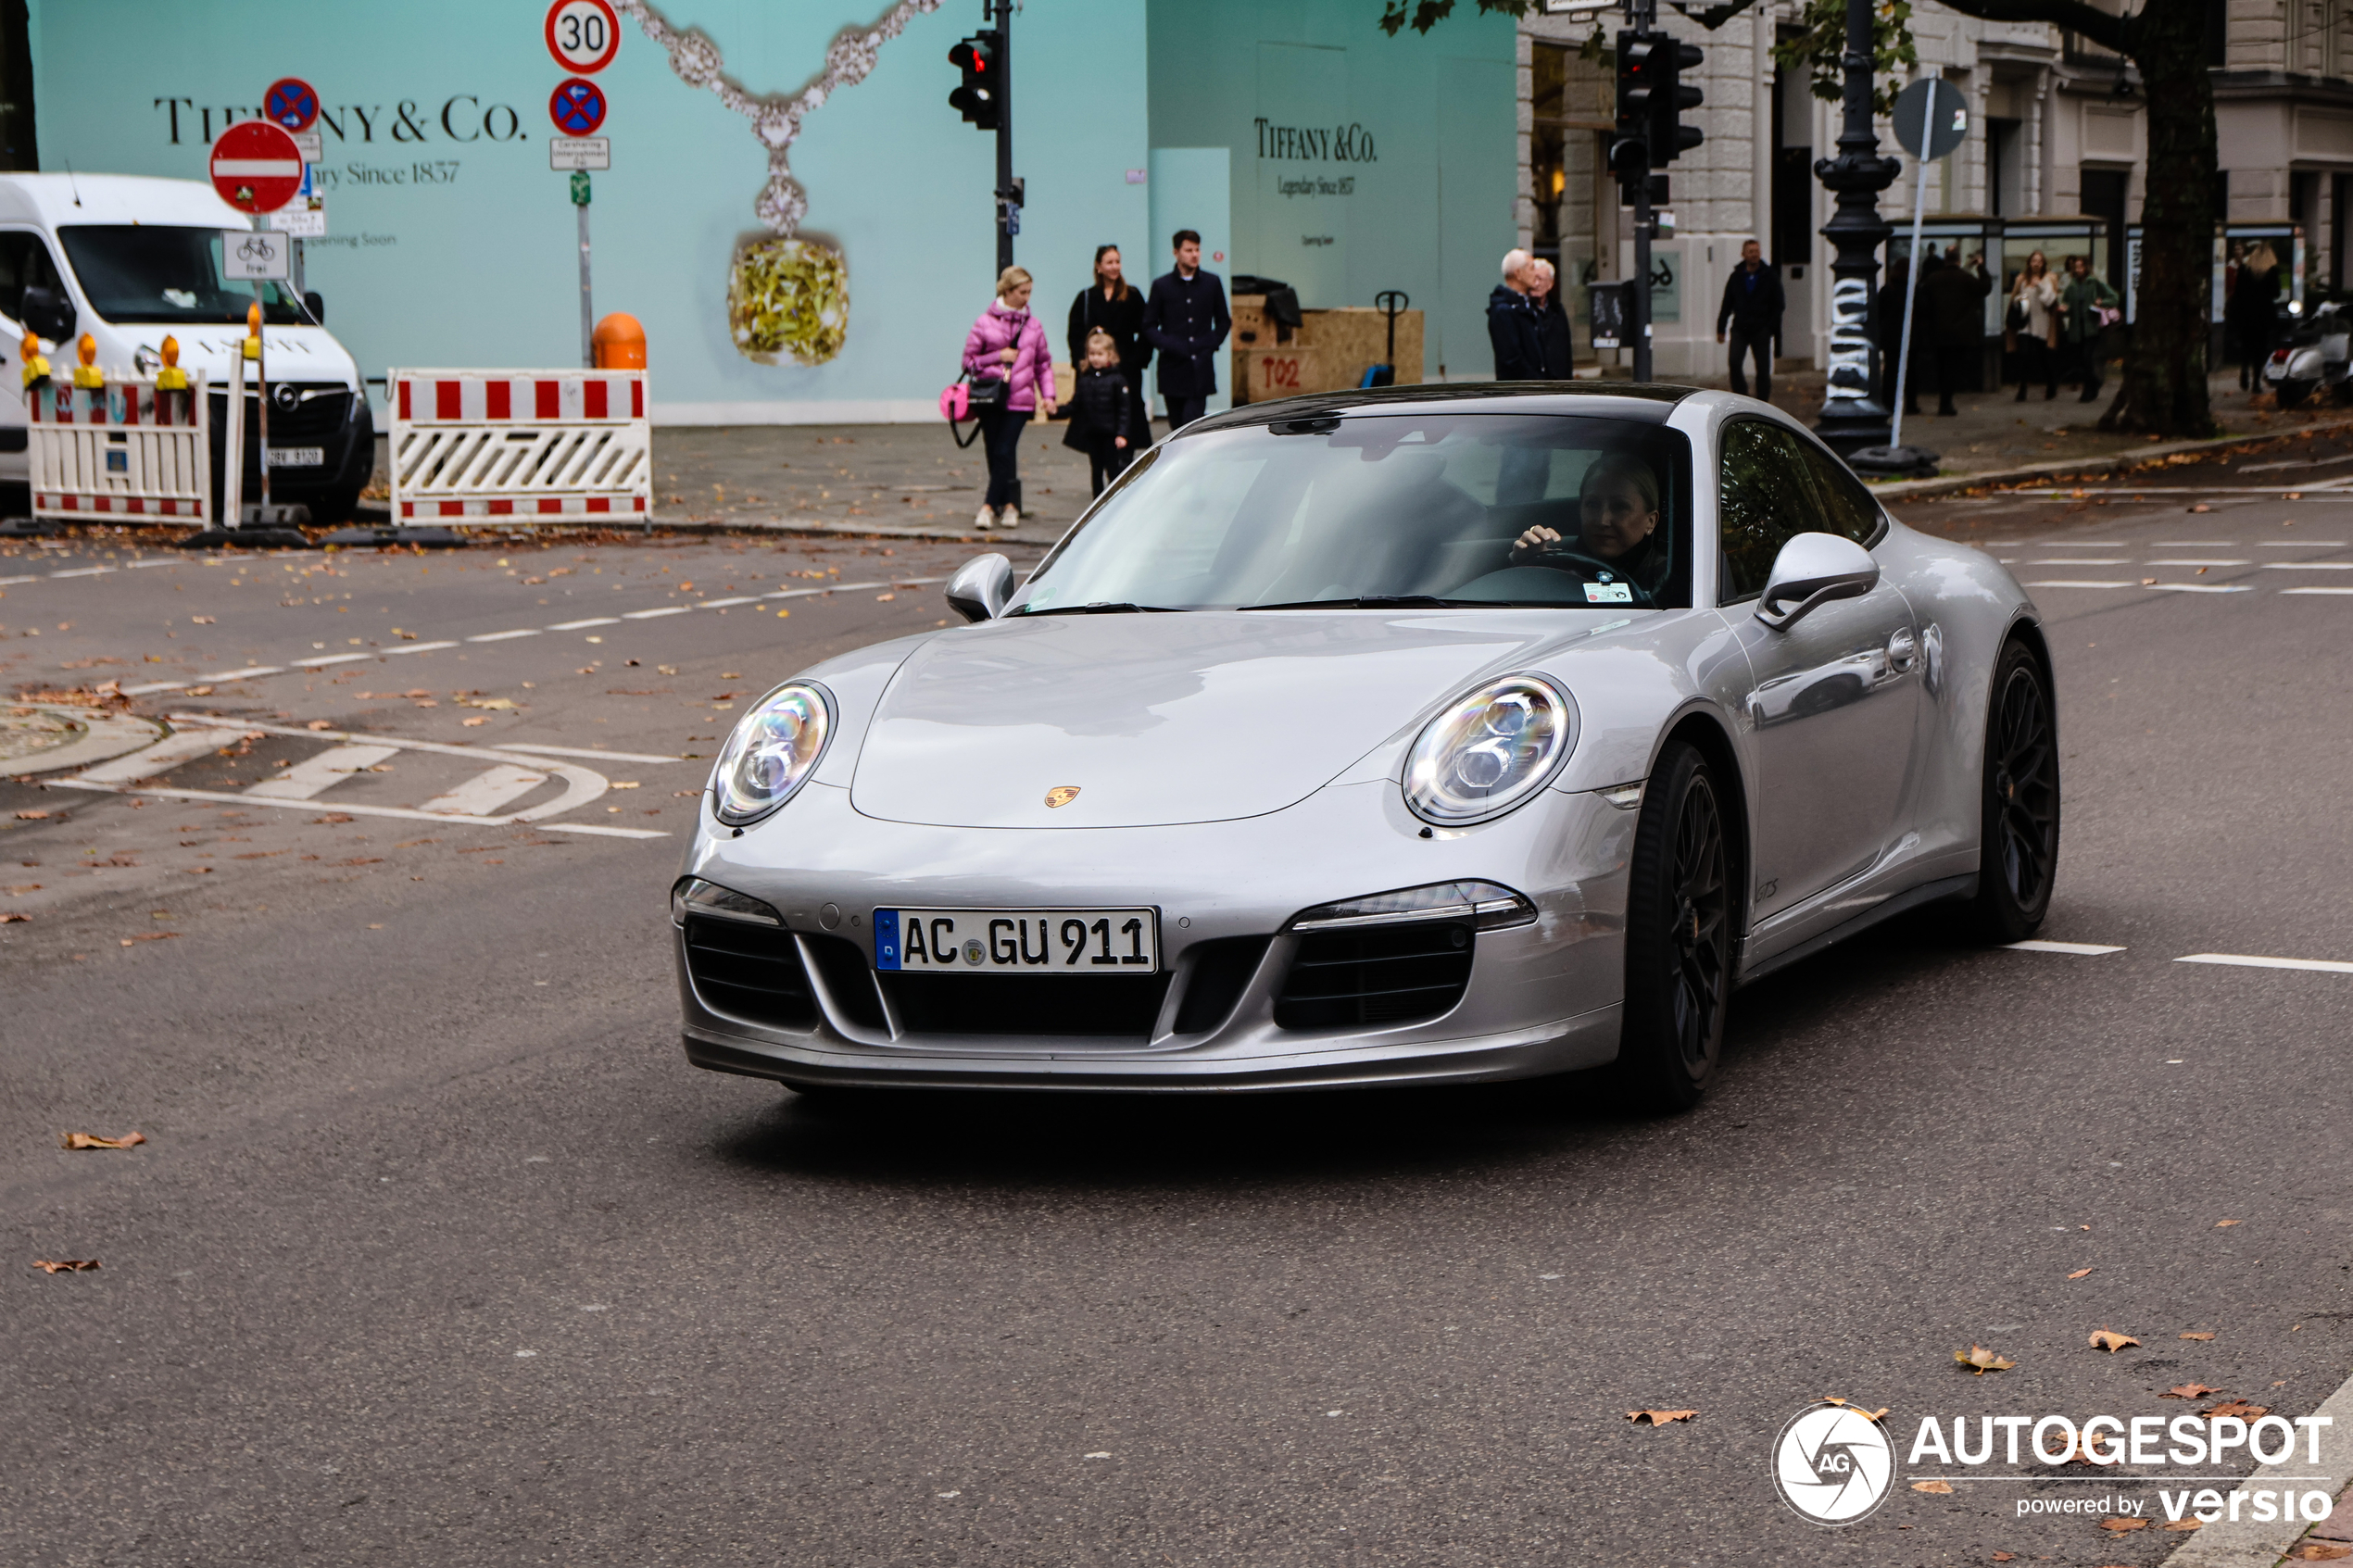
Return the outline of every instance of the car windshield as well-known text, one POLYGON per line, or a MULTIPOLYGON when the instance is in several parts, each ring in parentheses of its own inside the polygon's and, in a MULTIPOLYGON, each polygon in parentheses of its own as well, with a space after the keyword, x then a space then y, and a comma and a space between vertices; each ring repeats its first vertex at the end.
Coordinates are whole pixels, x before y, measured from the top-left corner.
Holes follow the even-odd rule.
MULTIPOLYGON (((279 283, 233 282, 224 278, 222 265, 223 232, 220 229, 151 225, 64 225, 58 232, 70 265, 97 315, 113 323, 219 324, 244 321, 258 286, 268 322, 292 325, 304 320, 296 303, 279 283)), ((288 235, 258 232, 239 243, 285 246, 291 243, 288 235)))
POLYGON ((1677 608, 1689 606, 1690 451, 1682 434, 1642 419, 1454 412, 1327 417, 1189 435, 1152 449, 1032 577, 1012 612, 1028 615, 1125 610, 1302 608, 1600 607, 1677 608))

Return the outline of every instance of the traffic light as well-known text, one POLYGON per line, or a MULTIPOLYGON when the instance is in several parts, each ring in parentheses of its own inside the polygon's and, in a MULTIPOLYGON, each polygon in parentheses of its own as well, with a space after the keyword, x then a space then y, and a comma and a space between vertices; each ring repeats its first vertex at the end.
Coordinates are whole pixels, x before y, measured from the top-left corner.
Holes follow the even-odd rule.
POLYGON ((1000 100, 997 92, 1002 35, 995 31, 984 31, 963 39, 949 51, 949 58, 963 73, 962 84, 950 93, 949 101, 965 121, 987 132, 998 129, 1000 100))
POLYGON ((1654 119, 1652 106, 1659 66, 1659 35, 1634 31, 1620 31, 1617 35, 1617 133, 1607 155, 1610 168, 1631 199, 1631 188, 1645 177, 1651 163, 1649 145, 1654 119))
POLYGON ((1647 140, 1653 167, 1674 161, 1681 152, 1701 144, 1705 133, 1697 127, 1680 123, 1681 111, 1698 107, 1704 101, 1702 89, 1680 82, 1682 72, 1699 67, 1705 56, 1696 45, 1678 43, 1664 33, 1655 35, 1655 47, 1650 57, 1654 78, 1647 103, 1652 123, 1647 140))

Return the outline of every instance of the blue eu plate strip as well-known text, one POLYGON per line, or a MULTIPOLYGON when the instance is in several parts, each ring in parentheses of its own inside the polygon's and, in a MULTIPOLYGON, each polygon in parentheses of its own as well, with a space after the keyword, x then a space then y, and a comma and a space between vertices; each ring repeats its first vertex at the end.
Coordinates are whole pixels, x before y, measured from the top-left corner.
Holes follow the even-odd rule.
POLYGON ((893 909, 875 909, 873 918, 876 949, 876 968, 886 971, 896 971, 900 969, 900 911, 893 909))

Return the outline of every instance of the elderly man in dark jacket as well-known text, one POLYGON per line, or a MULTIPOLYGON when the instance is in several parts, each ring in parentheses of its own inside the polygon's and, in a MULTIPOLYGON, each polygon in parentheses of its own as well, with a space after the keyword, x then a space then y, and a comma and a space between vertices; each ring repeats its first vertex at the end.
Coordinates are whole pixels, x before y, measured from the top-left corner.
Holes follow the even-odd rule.
POLYGON ((1780 338, 1785 301, 1778 269, 1762 261, 1760 244, 1755 239, 1743 242, 1741 263, 1727 280, 1716 329, 1717 342, 1726 343, 1728 323, 1730 330, 1730 390, 1744 396, 1748 392, 1744 362, 1753 354, 1756 367, 1757 398, 1769 401, 1773 350, 1780 338))
POLYGON ((1201 238, 1195 231, 1182 229, 1174 235, 1175 269, 1152 282, 1141 323, 1143 339, 1159 352, 1159 389, 1167 407, 1171 433, 1202 416, 1207 397, 1216 391, 1215 355, 1230 331, 1231 320, 1220 278, 1201 269, 1201 238))
POLYGON ((1957 414, 1952 396, 1965 380, 1971 358, 1984 352, 1983 302, 1994 287, 1981 253, 1972 255, 1967 265, 1956 264, 1952 258, 1921 279, 1919 307, 1928 318, 1930 336, 1934 345, 1940 417, 1957 414))
POLYGON ((1529 252, 1515 247, 1503 257, 1503 282, 1491 292, 1488 307, 1488 322, 1494 360, 1494 376, 1497 381, 1546 379, 1546 367, 1541 321, 1529 295, 1533 261, 1529 252))

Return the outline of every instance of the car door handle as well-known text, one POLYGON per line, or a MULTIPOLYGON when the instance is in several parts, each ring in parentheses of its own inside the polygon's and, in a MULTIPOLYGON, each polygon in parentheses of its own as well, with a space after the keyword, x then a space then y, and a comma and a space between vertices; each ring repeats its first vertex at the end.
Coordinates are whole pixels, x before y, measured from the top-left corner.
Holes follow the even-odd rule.
POLYGON ((1886 654, 1891 670, 1898 673, 1908 672, 1917 662, 1918 646, 1914 633, 1908 628, 1900 628, 1892 636, 1887 646, 1886 654))

